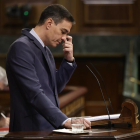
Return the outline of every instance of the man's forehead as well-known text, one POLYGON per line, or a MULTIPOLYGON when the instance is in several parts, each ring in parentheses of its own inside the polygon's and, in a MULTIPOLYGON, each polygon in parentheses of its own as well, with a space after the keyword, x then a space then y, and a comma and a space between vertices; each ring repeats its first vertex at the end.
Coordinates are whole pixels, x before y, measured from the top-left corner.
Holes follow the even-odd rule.
POLYGON ((72 26, 72 22, 68 21, 64 19, 65 20, 63 20, 59 23, 58 24, 61 28, 68 31, 69 33, 72 26))

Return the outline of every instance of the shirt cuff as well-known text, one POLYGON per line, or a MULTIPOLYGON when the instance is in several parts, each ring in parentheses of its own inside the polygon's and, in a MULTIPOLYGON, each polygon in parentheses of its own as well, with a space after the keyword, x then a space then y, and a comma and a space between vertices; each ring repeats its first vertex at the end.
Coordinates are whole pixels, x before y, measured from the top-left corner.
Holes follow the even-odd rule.
POLYGON ((61 126, 63 126, 68 119, 72 120, 70 119, 72 118, 69 118, 67 119, 63 122, 61 126))
POLYGON ((69 61, 65 59, 66 62, 71 66, 73 66, 74 61, 75 63, 75 58, 73 56, 73 61, 69 61))
POLYGON ((66 62, 71 66, 73 66, 73 63, 66 62))
POLYGON ((70 63, 74 63, 75 62, 75 58, 73 56, 73 61, 69 61, 65 59, 66 62, 70 63))

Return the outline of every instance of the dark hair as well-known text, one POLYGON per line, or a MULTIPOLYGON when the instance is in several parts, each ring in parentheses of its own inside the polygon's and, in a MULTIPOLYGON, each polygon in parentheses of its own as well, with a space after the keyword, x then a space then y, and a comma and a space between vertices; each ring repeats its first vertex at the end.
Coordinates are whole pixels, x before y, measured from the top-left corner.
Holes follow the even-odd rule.
POLYGON ((55 24, 57 25, 59 23, 64 19, 66 19, 68 21, 72 22, 74 25, 75 23, 74 19, 71 14, 66 8, 61 5, 57 4, 52 4, 54 5, 51 5, 44 9, 44 10, 41 14, 39 21, 37 24, 38 25, 43 25, 48 18, 52 18, 53 19, 55 24))

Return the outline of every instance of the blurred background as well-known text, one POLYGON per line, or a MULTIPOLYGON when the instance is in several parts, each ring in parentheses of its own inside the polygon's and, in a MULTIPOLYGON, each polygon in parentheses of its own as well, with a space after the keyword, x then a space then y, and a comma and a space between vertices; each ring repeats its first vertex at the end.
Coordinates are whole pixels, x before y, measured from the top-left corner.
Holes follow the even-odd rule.
MULTIPOLYGON (((91 63, 94 65, 101 75, 103 79, 113 107, 115 113, 120 113, 122 108, 121 107, 122 102, 127 98, 132 99, 137 105, 139 109, 140 107, 140 60, 140 19, 139 15, 140 11, 140 0, 0 0, 0 66, 5 67, 6 56, 9 47, 12 42, 21 35, 21 28, 34 28, 39 19, 40 14, 44 8, 51 4, 60 4, 66 7, 71 13, 75 19, 76 23, 72 28, 70 34, 73 38, 74 50, 74 56, 78 66, 67 86, 81 87, 85 87, 87 90, 85 95, 84 93, 84 102, 81 103, 83 107, 83 111, 81 115, 87 115, 91 116, 102 115, 107 114, 106 110, 98 84, 96 80, 87 68, 86 65, 90 66, 97 76, 101 84, 102 89, 104 93, 106 102, 111 114, 112 113, 110 107, 106 94, 106 91, 104 87, 101 79, 97 73, 91 65, 91 63)), ((6 87, 6 89, 0 91, 0 104, 1 108, 10 108, 10 100, 9 91, 6 87)), ((57 48, 50 48, 55 58, 57 68, 58 68, 63 58, 62 47, 60 44, 57 48)), ((64 109, 63 110, 67 115, 71 116, 64 111, 71 110, 77 112, 72 105, 70 108, 64 109)), ((68 103, 69 106, 72 102, 68 103)))

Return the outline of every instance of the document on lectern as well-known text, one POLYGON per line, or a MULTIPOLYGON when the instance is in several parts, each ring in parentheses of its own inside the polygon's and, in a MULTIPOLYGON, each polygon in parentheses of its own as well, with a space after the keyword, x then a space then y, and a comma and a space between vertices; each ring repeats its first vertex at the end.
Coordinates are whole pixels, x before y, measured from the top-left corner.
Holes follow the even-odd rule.
MULTIPOLYGON (((90 121, 95 121, 104 120, 108 120, 109 118, 109 116, 107 115, 100 115, 102 116, 89 117, 85 118, 87 117, 84 118, 90 121)), ((110 115, 110 119, 118 119, 120 116, 120 114, 112 114, 114 115, 110 115)))

